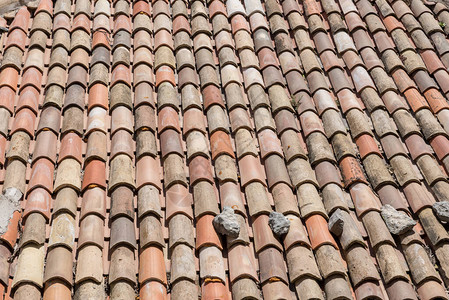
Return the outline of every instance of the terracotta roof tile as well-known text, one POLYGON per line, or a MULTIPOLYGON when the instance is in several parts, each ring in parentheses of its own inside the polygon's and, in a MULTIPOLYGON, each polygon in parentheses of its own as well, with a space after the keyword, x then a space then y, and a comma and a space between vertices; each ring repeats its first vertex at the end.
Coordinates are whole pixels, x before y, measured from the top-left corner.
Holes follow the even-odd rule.
POLYGON ((3 38, 3 61, 0 71, 0 175, 2 186, 2 201, 20 203, 10 209, 0 233, 0 297, 20 298, 43 294, 45 299, 100 297, 136 297, 137 291, 142 299, 197 299, 264 298, 421 299, 447 298, 444 287, 449 269, 445 261, 449 238, 437 210, 430 209, 434 203, 449 199, 447 186, 449 113, 446 98, 449 92, 449 45, 440 24, 449 20, 449 12, 443 5, 414 0, 408 5, 402 1, 309 0, 305 2, 268 0, 191 2, 175 1, 90 1, 42 0, 35 12, 21 7, 3 38), (381 215, 381 206, 388 204, 417 220, 416 228, 393 238, 381 215), (227 205, 233 208, 241 228, 237 238, 218 234, 212 221, 227 205), (287 235, 278 238, 269 227, 269 215, 273 210, 283 214, 291 222, 287 235), (16 246, 19 254, 11 256, 16 246), (25 230, 20 234, 19 221, 25 230), (429 260, 428 250, 436 261, 429 260))

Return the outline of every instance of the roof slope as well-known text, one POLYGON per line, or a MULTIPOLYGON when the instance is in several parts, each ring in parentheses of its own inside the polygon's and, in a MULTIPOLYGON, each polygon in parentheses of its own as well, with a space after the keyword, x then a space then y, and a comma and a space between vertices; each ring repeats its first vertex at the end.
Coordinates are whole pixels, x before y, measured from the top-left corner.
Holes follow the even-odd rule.
POLYGON ((4 35, 0 76, 0 183, 2 188, 0 220, 0 295, 13 299, 125 299, 184 299, 447 299, 446 286, 449 282, 449 237, 446 227, 449 192, 449 106, 446 99, 449 92, 449 25, 449 11, 442 3, 427 7, 419 0, 412 0, 410 6, 402 1, 306 0, 300 3, 295 0, 200 1, 118 1, 42 0, 34 13, 22 7, 4 35), (217 234, 212 221, 225 207, 232 207, 241 230, 236 238, 217 234), (287 235, 278 238, 269 227, 270 212, 280 212, 291 222, 287 235), (381 210, 388 204, 392 215, 403 212, 402 217, 382 218, 381 210), (416 226, 398 228, 398 219, 410 223, 409 216, 417 222, 416 226))

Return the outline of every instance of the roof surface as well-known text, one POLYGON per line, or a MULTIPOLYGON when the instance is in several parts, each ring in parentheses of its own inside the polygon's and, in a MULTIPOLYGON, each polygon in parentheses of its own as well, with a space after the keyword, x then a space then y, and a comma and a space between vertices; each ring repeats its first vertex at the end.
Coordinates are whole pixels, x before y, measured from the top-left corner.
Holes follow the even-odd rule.
POLYGON ((446 286, 449 282, 449 235, 447 231, 449 190, 449 107, 446 98, 449 92, 449 11, 443 4, 427 5, 420 1, 353 0, 291 0, 199 1, 118 1, 42 0, 34 13, 22 7, 2 38, 2 60, 0 72, 0 233, 0 299, 103 299, 239 299, 447 299, 446 286), (212 220, 226 207, 232 207, 241 230, 236 238, 217 233, 212 220), (268 224, 272 210, 281 213, 290 221, 289 232, 283 236, 275 235, 268 224))

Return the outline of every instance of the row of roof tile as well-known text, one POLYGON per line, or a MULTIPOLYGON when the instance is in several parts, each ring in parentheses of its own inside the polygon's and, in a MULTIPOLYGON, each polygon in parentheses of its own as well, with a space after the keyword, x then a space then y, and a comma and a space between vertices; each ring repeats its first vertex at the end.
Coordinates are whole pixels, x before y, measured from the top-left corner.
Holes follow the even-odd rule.
POLYGON ((64 299, 109 298, 134 299, 137 288, 141 299, 198 299, 250 298, 255 299, 446 299, 448 235, 444 221, 437 219, 436 203, 445 205, 449 198, 447 173, 449 152, 447 86, 448 44, 444 25, 449 10, 437 3, 431 9, 419 0, 412 0, 409 7, 402 1, 332 1, 257 0, 199 1, 113 1, 42 1, 32 14, 25 8, 20 9, 5 36, 0 74, 0 159, 4 227, 0 226, 0 286, 7 297, 18 299, 64 299), (383 213, 386 204, 418 221, 414 229, 393 236, 383 213), (232 207, 241 230, 237 237, 219 236, 212 221, 226 207, 232 207), (280 238, 271 231, 269 220, 273 210, 282 214, 291 222, 288 233, 280 238))

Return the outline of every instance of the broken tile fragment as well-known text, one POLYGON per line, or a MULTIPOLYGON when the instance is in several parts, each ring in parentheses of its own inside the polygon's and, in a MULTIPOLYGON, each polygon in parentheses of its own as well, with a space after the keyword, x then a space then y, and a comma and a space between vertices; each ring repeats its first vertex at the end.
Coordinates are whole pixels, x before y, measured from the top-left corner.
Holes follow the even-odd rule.
POLYGON ((269 218, 268 222, 270 227, 273 232, 277 237, 281 237, 288 233, 288 232, 290 228, 290 222, 283 214, 278 212, 272 211, 269 216, 269 218))
POLYGON ((392 234, 399 235, 404 233, 412 229, 416 225, 416 221, 415 221, 403 212, 397 210, 390 205, 386 205, 382 206, 381 210, 381 214, 389 230, 392 234))
POLYGON ((437 202, 432 205, 433 210, 436 215, 441 221, 445 222, 449 222, 449 202, 447 201, 440 201, 442 202, 437 202))
POLYGON ((213 224, 216 230, 220 233, 234 238, 238 236, 240 231, 240 226, 237 218, 234 211, 231 207, 224 207, 222 211, 219 215, 215 216, 213 220, 213 224))

